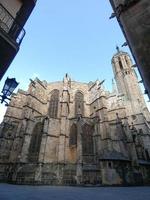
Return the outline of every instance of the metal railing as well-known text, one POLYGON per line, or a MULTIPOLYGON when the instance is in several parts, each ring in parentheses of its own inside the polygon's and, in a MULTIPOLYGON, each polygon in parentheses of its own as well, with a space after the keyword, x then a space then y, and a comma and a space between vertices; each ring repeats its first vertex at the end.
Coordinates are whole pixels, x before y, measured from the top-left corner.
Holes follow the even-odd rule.
POLYGON ((3 31, 13 40, 19 45, 20 45, 25 35, 25 31, 22 26, 17 23, 17 22, 14 18, 2 4, 0 4, 0 29, 3 31))

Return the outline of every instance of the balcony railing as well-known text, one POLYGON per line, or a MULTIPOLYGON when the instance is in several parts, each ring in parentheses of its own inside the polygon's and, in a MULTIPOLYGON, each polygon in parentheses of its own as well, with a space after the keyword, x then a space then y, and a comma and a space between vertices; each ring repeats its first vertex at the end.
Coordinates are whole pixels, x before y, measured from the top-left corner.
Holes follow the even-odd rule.
POLYGON ((6 33, 9 37, 19 45, 20 45, 25 35, 25 31, 22 26, 18 24, 14 18, 6 9, 1 3, 0 6, 0 29, 6 33))

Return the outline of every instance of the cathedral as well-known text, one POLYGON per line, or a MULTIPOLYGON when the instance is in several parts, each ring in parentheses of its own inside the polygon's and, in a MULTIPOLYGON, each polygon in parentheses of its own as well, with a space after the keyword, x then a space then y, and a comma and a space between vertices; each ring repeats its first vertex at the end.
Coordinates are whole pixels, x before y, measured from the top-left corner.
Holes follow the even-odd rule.
POLYGON ((100 186, 107 185, 141 185, 150 183, 150 115, 140 89, 133 63, 128 53, 122 51, 118 48, 116 53, 112 59, 112 65, 115 81, 111 81, 113 86, 111 92, 105 90, 103 81, 98 80, 94 82, 84 83, 73 81, 67 73, 62 81, 52 82, 41 81, 37 78, 31 81, 27 91, 20 90, 12 96, 3 121, 0 126, 0 181, 21 184, 78 185, 96 185, 100 186))

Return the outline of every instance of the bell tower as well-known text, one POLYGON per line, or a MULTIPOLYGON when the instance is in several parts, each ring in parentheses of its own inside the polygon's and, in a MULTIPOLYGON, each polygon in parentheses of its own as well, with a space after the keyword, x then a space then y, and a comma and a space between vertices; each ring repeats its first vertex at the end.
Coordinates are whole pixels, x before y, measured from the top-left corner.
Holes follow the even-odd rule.
POLYGON ((121 51, 118 46, 117 49, 117 53, 113 56, 112 60, 112 64, 114 75, 119 93, 123 95, 124 95, 124 99, 132 104, 131 106, 135 113, 141 110, 138 110, 145 105, 145 102, 140 88, 138 83, 138 79, 135 71, 133 65, 132 61, 128 53, 121 51))

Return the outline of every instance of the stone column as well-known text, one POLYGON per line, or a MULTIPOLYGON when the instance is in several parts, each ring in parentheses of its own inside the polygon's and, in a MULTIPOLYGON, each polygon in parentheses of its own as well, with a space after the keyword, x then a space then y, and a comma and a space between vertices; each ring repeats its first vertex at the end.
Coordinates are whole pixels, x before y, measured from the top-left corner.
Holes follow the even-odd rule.
POLYGON ((77 184, 82 184, 83 169, 81 168, 83 168, 83 164, 82 151, 82 120, 79 116, 77 123, 77 169, 76 173, 77 179, 77 184))
POLYGON ((62 182, 63 175, 63 171, 65 164, 66 160, 65 155, 66 141, 68 129, 68 121, 67 117, 68 119, 69 109, 69 93, 67 89, 64 89, 62 94, 61 111, 60 130, 59 141, 58 154, 58 158, 59 170, 58 168, 59 184, 63 183, 62 182))
POLYGON ((105 148, 107 148, 110 152, 112 149, 112 145, 111 141, 110 128, 108 121, 107 103, 107 101, 106 96, 104 90, 101 94, 101 95, 98 101, 98 110, 97 112, 100 119, 99 124, 99 128, 101 136, 101 141, 105 141, 105 148))
POLYGON ((49 119, 47 118, 45 118, 44 121, 43 133, 42 138, 40 149, 39 157, 39 161, 40 163, 44 163, 45 162, 44 157, 45 159, 45 154, 47 139, 48 131, 49 123, 49 119))
POLYGON ((27 161, 28 163, 28 153, 31 137, 32 131, 34 124, 34 122, 30 120, 26 120, 25 118, 24 123, 25 129, 23 143, 21 154, 20 158, 20 162, 26 163, 27 161))
POLYGON ((66 119, 64 116, 61 120, 60 137, 59 135, 59 147, 58 158, 58 162, 61 163, 65 163, 65 146, 66 132, 66 119))
POLYGON ((128 157, 128 153, 125 138, 126 140, 126 136, 125 133, 123 129, 122 121, 119 116, 117 112, 116 114, 116 133, 115 135, 117 142, 115 142, 115 146, 116 145, 118 146, 120 150, 118 151, 122 152, 125 157, 128 157))
POLYGON ((98 116, 96 116, 94 120, 94 135, 93 133, 94 141, 94 151, 96 154, 97 156, 98 152, 100 152, 101 148, 102 148, 101 143, 100 127, 99 125, 100 121, 100 120, 98 116))
POLYGON ((132 165, 137 165, 137 161, 138 161, 136 150, 134 141, 133 136, 135 139, 136 135, 135 136, 136 131, 135 130, 131 130, 129 126, 128 121, 126 118, 124 124, 124 129, 127 139, 127 146, 129 158, 132 160, 132 165))

